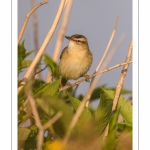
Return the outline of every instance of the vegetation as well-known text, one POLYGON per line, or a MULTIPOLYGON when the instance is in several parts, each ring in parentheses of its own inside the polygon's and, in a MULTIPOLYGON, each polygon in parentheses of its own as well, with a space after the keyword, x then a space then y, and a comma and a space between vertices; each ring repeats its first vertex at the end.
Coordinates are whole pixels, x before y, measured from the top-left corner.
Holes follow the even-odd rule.
MULTIPOLYGON (((44 42, 50 40, 58 22, 65 4, 65 0, 62 0, 53 25, 38 52, 36 55, 34 60, 28 60, 27 57, 34 51, 27 51, 24 45, 25 41, 20 42, 26 26, 23 26, 18 39, 18 76, 26 69, 28 69, 23 79, 18 79, 18 149, 31 150, 37 149, 38 150, 89 150, 132 150, 132 103, 125 99, 123 95, 126 94, 132 93, 132 91, 122 88, 124 79, 127 72, 128 66, 131 62, 130 60, 132 49, 132 40, 130 44, 126 61, 122 66, 124 66, 118 82, 117 87, 108 87, 105 85, 99 85, 96 87, 91 84, 88 91, 85 95, 76 95, 74 86, 80 83, 80 82, 71 85, 67 85, 66 88, 60 88, 60 83, 58 70, 58 66, 55 59, 47 54, 43 54, 47 43, 44 42), (39 70, 41 58, 49 70, 49 74, 53 78, 46 80, 36 77, 43 70, 39 70), (93 108, 89 102, 99 100, 98 108, 93 108)), ((48 2, 46 1, 42 2, 30 12, 29 16, 39 7, 48 2)), ((94 83, 96 77, 90 76, 93 80, 90 82, 94 83)), ((115 33, 114 31, 110 39, 112 40, 115 33)), ((24 24, 26 24, 29 17, 27 17, 24 24)), ((87 80, 85 76, 82 82, 87 80)), ((116 30, 116 23, 113 31, 116 30)), ((111 70, 110 68, 105 71, 111 70)), ((111 44, 111 41, 107 42, 111 44)))
MULTIPOLYGON (((50 66, 55 73, 53 73, 54 77, 54 81, 49 83, 39 79, 33 79, 27 83, 19 94, 18 99, 18 108, 19 112, 18 119, 18 143, 20 148, 27 149, 36 149, 37 141, 39 134, 39 129, 37 125, 34 117, 36 117, 32 115, 32 108, 28 99, 32 96, 35 102, 40 121, 43 126, 53 118, 59 111, 62 114, 58 120, 51 125, 45 128, 43 138, 43 149, 54 149, 56 150, 60 148, 63 149, 63 141, 72 119, 74 115, 81 103, 80 97, 84 97, 84 95, 76 96, 72 96, 73 88, 59 92, 59 85, 58 72, 56 71, 58 67, 47 54, 44 58, 46 64, 50 66), (26 120, 30 120, 28 127, 20 127, 26 120)), ((91 96, 91 100, 95 100, 100 99, 99 106, 95 109, 90 106, 84 108, 75 127, 72 131, 71 135, 65 149, 93 149, 105 149, 114 150, 131 149, 132 139, 132 105, 121 95, 119 99, 117 107, 115 111, 112 111, 113 99, 114 99, 115 89, 108 88, 104 85, 105 86, 100 86, 94 89, 91 96), (107 137, 104 138, 105 130, 109 123, 109 129, 107 137), (122 122, 118 122, 118 118, 120 114, 124 117, 122 122), (126 145, 124 142, 125 139, 126 145)), ((32 53, 28 52, 27 54, 23 41, 18 47, 18 74, 25 68, 29 66, 31 60, 26 60, 26 56, 32 53)), ((123 89, 122 91, 125 93, 130 93, 130 91, 123 89)), ((20 80, 17 85, 20 86, 20 80)))

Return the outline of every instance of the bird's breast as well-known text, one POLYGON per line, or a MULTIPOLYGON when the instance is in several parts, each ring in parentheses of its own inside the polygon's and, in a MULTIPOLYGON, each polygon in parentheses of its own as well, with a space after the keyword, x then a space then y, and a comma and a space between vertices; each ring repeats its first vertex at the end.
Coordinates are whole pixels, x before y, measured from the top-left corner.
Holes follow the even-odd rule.
POLYGON ((92 57, 88 54, 86 50, 82 50, 78 49, 79 50, 69 50, 68 53, 64 54, 60 61, 59 67, 59 71, 61 75, 67 79, 77 79, 85 74, 89 69, 91 65, 92 61, 92 57))

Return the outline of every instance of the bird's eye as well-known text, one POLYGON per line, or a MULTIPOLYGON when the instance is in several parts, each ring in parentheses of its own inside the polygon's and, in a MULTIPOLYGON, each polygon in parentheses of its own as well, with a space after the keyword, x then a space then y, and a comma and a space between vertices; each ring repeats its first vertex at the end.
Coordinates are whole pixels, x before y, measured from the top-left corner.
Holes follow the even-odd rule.
POLYGON ((79 43, 81 41, 78 40, 75 42, 79 43))

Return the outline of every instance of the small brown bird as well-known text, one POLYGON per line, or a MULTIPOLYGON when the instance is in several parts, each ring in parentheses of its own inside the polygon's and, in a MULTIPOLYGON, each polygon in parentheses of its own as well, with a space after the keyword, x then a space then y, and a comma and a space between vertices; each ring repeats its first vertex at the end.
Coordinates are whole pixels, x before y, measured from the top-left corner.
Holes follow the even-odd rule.
POLYGON ((85 75, 89 69, 92 63, 93 59, 91 51, 89 49, 87 38, 82 35, 76 34, 69 37, 70 36, 65 36, 65 38, 69 40, 69 42, 68 46, 64 48, 60 56, 59 69, 59 74, 61 81, 61 87, 62 87, 66 84, 69 79, 73 79, 76 80, 81 77, 85 75))

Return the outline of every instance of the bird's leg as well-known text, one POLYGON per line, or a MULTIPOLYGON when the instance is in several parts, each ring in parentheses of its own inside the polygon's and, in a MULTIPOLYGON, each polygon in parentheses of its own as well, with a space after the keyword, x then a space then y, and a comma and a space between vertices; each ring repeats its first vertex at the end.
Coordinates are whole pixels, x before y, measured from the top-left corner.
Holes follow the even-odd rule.
POLYGON ((84 81, 89 82, 90 82, 89 75, 85 74, 84 77, 87 79, 84 81))
POLYGON ((66 84, 66 85, 71 87, 71 84, 68 80, 66 84))

